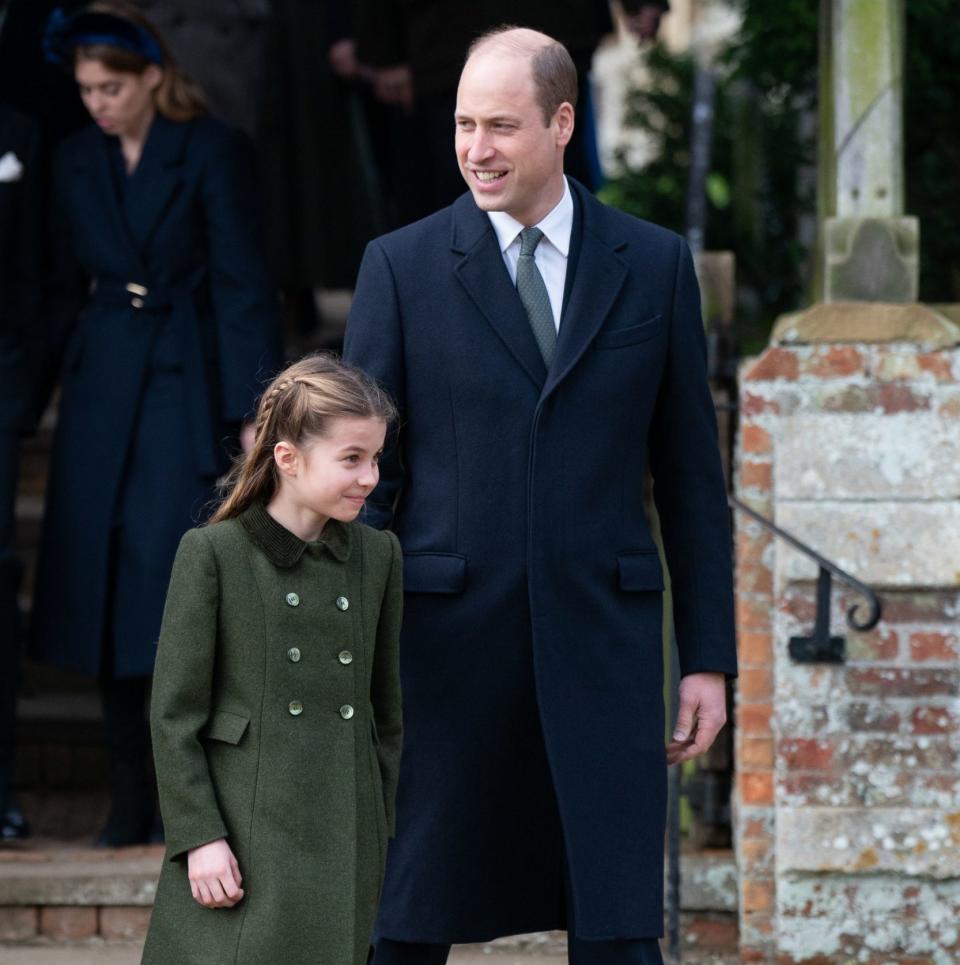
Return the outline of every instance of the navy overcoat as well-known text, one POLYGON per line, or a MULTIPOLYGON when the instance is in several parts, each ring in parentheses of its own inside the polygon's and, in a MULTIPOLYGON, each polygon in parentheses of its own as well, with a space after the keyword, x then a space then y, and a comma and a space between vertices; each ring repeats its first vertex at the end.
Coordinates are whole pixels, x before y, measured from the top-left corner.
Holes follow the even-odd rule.
POLYGON ((404 551, 405 612, 401 648, 405 743, 399 786, 397 838, 391 845, 378 929, 382 936, 406 941, 469 942, 505 934, 565 927, 573 916, 581 939, 642 938, 661 934, 666 781, 661 633, 663 573, 642 500, 645 469, 651 468, 676 600, 675 618, 682 672, 735 672, 730 537, 696 280, 689 251, 679 236, 603 206, 572 180, 575 215, 565 298, 554 364, 546 371, 488 218, 466 194, 447 209, 368 245, 347 330, 346 358, 377 376, 399 401, 401 442, 385 455, 369 521, 395 529, 404 551), (573 909, 564 908, 564 864, 568 869, 573 909))
POLYGON ((277 304, 261 248, 252 151, 247 137, 209 117, 177 124, 157 115, 134 173, 128 179, 121 168, 117 143, 91 125, 64 141, 54 166, 52 252, 44 312, 49 354, 47 374, 61 371, 62 385, 33 615, 35 656, 86 673, 99 673, 104 642, 112 649, 112 672, 119 677, 151 673, 165 593, 180 536, 202 519, 216 478, 229 465, 225 442, 252 408, 263 381, 278 365, 277 304))

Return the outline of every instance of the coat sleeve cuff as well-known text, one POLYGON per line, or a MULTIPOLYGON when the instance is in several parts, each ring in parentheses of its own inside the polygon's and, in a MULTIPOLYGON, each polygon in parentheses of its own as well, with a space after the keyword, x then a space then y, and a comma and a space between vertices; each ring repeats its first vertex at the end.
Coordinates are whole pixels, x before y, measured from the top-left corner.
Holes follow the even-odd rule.
POLYGON ((183 832, 171 834, 169 828, 166 829, 166 859, 172 861, 183 859, 189 851, 218 840, 227 838, 227 830, 222 821, 211 821, 210 823, 184 830, 183 832))

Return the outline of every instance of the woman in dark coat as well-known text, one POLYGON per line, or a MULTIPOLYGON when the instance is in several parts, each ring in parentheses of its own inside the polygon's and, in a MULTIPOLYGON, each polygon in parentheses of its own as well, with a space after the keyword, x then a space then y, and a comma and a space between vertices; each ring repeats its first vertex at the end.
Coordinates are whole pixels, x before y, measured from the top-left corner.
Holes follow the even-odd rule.
POLYGON ((262 383, 277 365, 276 302, 261 253, 251 150, 245 136, 204 115, 202 94, 176 67, 159 36, 134 7, 114 2, 93 4, 76 15, 53 21, 47 35, 48 56, 72 66, 84 104, 96 123, 63 142, 54 163, 52 265, 45 315, 49 344, 48 372, 62 371, 62 388, 34 607, 34 656, 100 678, 112 775, 112 810, 98 843, 117 846, 146 840, 151 830, 154 797, 144 771, 149 755, 144 713, 146 689, 153 666, 165 591, 180 536, 204 517, 217 478, 228 465, 227 441, 236 438, 262 383))

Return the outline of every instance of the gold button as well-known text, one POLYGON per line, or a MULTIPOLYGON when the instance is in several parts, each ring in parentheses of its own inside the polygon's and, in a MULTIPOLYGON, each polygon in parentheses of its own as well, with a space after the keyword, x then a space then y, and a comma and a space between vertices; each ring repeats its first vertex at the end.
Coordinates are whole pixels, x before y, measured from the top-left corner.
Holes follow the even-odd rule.
POLYGON ((343 596, 341 596, 336 599, 336 605, 338 609, 342 611, 346 611, 349 606, 349 602, 347 598, 343 596))
POLYGON ((299 716, 303 711, 303 704, 299 701, 295 700, 290 702, 288 707, 289 713, 293 716, 299 716))
POLYGON ((136 308, 142 308, 144 304, 144 299, 137 297, 131 298, 131 305, 136 308))
POLYGON ((345 704, 340 708, 339 712, 341 717, 345 720, 351 719, 354 715, 354 709, 350 704, 345 704))
POLYGON ((341 664, 346 665, 351 664, 353 660, 353 656, 351 652, 347 650, 344 650, 339 653, 338 658, 341 664))
POLYGON ((299 648, 295 647, 291 647, 287 652, 287 655, 290 661, 295 663, 300 661, 301 657, 301 652, 299 648))
POLYGON ((293 592, 289 592, 285 597, 287 604, 293 607, 297 607, 300 603, 300 599, 297 593, 293 592))

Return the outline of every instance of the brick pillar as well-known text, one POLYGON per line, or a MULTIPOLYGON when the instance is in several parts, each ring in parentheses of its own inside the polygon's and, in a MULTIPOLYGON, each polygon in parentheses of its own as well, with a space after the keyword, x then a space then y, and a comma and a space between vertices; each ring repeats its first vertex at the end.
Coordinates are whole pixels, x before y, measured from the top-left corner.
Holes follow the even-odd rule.
POLYGON ((789 660, 788 638, 811 632, 816 566, 739 514, 736 529, 738 641, 736 844, 740 872, 741 956, 744 962, 888 963, 960 962, 960 630, 960 349, 925 350, 916 344, 775 345, 743 368, 736 478, 739 497, 854 575, 879 589, 884 605, 883 621, 868 634, 849 631, 843 614, 858 598, 835 583, 832 632, 847 637, 847 662, 842 665, 798 665, 789 660))

